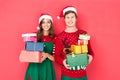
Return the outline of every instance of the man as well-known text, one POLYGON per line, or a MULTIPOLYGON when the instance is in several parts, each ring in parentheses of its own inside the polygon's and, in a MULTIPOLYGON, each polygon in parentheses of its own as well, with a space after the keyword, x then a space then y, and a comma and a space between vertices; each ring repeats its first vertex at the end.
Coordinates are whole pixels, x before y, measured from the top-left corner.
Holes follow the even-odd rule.
MULTIPOLYGON (((73 44, 77 44, 78 42, 79 37, 78 39, 79 34, 87 34, 87 32, 82 30, 80 30, 76 27, 77 15, 77 10, 73 7, 67 7, 65 8, 64 8, 61 15, 64 16, 64 20, 66 25, 66 29, 58 35, 55 41, 55 61, 60 64, 62 65, 62 80, 87 80, 87 78, 86 71, 84 69, 76 70, 69 70, 69 66, 66 62, 66 54, 64 50, 66 48, 71 48, 69 47, 73 44)), ((88 59, 89 63, 92 61, 93 57, 93 53, 89 42, 88 47, 88 59)))

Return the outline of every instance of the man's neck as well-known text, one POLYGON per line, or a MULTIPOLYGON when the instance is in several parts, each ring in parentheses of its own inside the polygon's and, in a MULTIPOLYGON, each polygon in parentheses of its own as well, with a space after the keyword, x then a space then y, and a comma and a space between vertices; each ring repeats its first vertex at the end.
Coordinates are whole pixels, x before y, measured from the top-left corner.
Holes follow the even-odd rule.
POLYGON ((65 32, 75 32, 79 29, 77 29, 76 26, 72 27, 66 27, 65 32))

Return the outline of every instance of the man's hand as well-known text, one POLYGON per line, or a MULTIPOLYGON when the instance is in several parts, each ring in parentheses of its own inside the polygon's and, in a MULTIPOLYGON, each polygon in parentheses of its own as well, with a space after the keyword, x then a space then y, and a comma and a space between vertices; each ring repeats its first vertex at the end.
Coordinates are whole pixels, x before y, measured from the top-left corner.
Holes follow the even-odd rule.
POLYGON ((66 59, 63 60, 63 66, 64 64, 65 68, 70 69, 69 65, 66 63, 66 59))

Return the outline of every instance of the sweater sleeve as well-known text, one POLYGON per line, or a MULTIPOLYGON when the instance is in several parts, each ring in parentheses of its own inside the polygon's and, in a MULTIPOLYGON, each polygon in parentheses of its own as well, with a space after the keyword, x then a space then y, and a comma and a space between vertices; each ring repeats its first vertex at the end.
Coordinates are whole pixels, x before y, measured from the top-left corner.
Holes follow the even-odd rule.
POLYGON ((88 42, 88 54, 92 55, 92 57, 94 57, 94 53, 91 46, 90 39, 88 42))
POLYGON ((63 65, 63 61, 65 58, 65 54, 63 53, 63 49, 64 47, 61 40, 58 38, 56 38, 55 41, 55 54, 54 52, 55 61, 60 64, 63 65))

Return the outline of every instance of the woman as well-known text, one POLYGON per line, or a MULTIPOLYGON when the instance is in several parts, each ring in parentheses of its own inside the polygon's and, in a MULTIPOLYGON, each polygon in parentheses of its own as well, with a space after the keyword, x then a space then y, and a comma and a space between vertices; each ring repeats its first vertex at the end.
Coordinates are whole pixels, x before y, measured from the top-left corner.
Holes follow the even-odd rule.
MULTIPOLYGON (((56 80, 54 69, 54 67, 52 61, 54 61, 54 58, 52 52, 51 53, 47 53, 50 51, 46 52, 42 52, 42 54, 41 63, 30 63, 26 72, 25 80, 29 79, 28 78, 29 76, 31 80, 56 80)), ((45 42, 43 43, 47 42, 51 44, 53 44, 54 35, 53 24, 53 20, 51 16, 46 14, 42 15, 41 16, 39 19, 39 29, 37 33, 37 38, 38 42, 45 42)))

